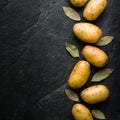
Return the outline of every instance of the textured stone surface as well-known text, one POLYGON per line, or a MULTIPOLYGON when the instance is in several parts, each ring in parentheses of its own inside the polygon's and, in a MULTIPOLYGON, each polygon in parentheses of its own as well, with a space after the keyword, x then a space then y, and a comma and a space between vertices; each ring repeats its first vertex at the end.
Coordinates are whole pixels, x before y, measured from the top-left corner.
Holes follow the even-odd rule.
MULTIPOLYGON (((61 6, 70 6, 67 0, 48 0, 50 1, 42 0, 0 0, 0 120, 66 120, 73 120, 71 113, 71 108, 74 103, 65 96, 64 89, 68 87, 67 82, 68 77, 74 65, 79 59, 74 59, 66 52, 65 47, 65 42, 70 42, 74 44, 81 50, 85 44, 79 41, 75 37, 72 33, 72 27, 75 22, 66 17, 63 12, 61 6)), ((119 21, 120 1, 109 0, 107 9, 103 13, 98 20, 93 22, 101 27, 103 31, 104 35, 113 35, 115 38, 112 43, 102 48, 109 56, 109 61, 107 66, 115 69, 113 74, 106 80, 102 82, 102 83, 107 85, 110 89, 111 95, 108 101, 99 105, 92 106, 86 105, 90 108, 96 108, 101 109, 106 115, 107 119, 112 120, 120 120, 120 110, 119 103, 120 93, 119 95, 120 87, 120 80, 119 82, 120 74, 120 20, 119 21)), ((77 10, 82 16, 82 12, 83 8, 77 10)), ((97 70, 92 66, 92 74, 97 70)), ((83 17, 81 21, 85 21, 83 17)), ((79 58, 82 59, 83 57, 79 58)))

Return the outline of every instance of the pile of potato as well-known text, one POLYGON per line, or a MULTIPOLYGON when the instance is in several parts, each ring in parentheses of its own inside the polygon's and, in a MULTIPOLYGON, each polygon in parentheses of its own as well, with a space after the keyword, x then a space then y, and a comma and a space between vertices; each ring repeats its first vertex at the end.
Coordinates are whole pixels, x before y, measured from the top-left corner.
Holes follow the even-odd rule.
MULTIPOLYGON (((89 77, 91 72, 91 64, 94 66, 99 67, 101 67, 100 68, 105 66, 108 60, 108 56, 103 50, 93 45, 98 42, 102 36, 102 30, 97 26, 91 23, 87 22, 79 22, 81 23, 76 23, 73 27, 73 34, 80 40, 91 45, 87 45, 83 48, 82 53, 83 57, 84 55, 85 60, 81 60, 77 62, 72 71, 69 77, 68 82, 69 87, 73 89, 78 89, 85 85, 88 80, 89 77)), ((70 0, 70 3, 75 7, 80 7, 85 6, 83 13, 83 17, 88 21, 92 21, 97 19, 102 13, 105 9, 107 5, 107 0, 89 0, 86 4, 86 0, 70 0)), ((104 85, 101 84, 97 85, 91 86, 85 89, 80 93, 81 99, 85 102, 89 104, 94 104, 102 102, 106 100, 109 96, 109 89, 104 85)), ((85 105, 78 103, 74 105, 73 104, 72 113, 72 114, 75 120, 94 120, 90 111, 85 105)))

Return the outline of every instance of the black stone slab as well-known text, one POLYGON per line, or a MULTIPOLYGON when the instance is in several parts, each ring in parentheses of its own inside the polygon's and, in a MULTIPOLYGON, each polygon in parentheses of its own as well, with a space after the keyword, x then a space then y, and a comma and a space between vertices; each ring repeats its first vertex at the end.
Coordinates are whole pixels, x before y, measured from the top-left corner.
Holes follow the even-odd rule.
MULTIPOLYGON (((73 58, 66 52, 65 47, 65 42, 69 42, 76 45, 79 49, 81 51, 86 44, 79 41, 72 33, 72 27, 76 22, 71 20, 65 16, 61 7, 62 6, 70 6, 69 2, 65 0, 48 0, 50 1, 42 0, 0 0, 0 120, 73 120, 71 112, 72 105, 76 103, 72 101, 67 98, 64 92, 64 88, 68 88, 67 80, 72 69, 75 64, 79 60, 84 58, 82 57, 77 59, 73 58)), ((108 54, 109 58, 108 64, 105 66, 115 69, 112 75, 101 83, 106 85, 110 90, 111 94, 109 100, 103 103, 96 105, 88 105, 84 103, 89 109, 96 108, 101 110, 105 113, 107 120, 120 120, 120 108, 119 104, 120 94, 119 95, 120 87, 120 22, 120 1, 116 0, 108 0, 108 4, 107 8, 97 21, 92 22, 99 26, 103 31, 103 35, 111 35, 115 37, 112 43, 106 46, 101 48, 108 54)), ((75 9, 81 14, 82 21, 85 21, 82 16, 83 7, 79 9, 75 9)), ((92 66, 92 72, 91 77, 98 69, 92 66)), ((92 85, 90 82, 84 87, 92 85)), ((82 87, 78 92, 82 90, 82 87)))

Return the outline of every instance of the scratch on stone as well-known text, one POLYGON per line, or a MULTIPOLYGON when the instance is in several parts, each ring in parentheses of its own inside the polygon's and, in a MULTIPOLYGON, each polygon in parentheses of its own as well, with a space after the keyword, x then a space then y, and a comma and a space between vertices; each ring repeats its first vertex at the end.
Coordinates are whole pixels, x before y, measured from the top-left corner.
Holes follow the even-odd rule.
POLYGON ((42 23, 43 25, 43 23, 50 15, 52 11, 54 6, 55 6, 56 2, 53 4, 50 3, 49 7, 50 6, 45 15, 45 11, 43 7, 43 10, 40 10, 37 21, 31 26, 26 29, 22 34, 23 34, 23 36, 28 34, 32 32, 30 31, 33 31, 33 29, 39 28, 42 23), (42 16, 43 16, 43 17, 42 18, 42 16))
POLYGON ((38 101, 36 105, 39 106, 40 110, 42 107, 41 105, 42 103, 45 99, 49 99, 50 96, 59 91, 62 89, 63 90, 67 87, 67 83, 65 83, 53 91, 46 95, 38 101))

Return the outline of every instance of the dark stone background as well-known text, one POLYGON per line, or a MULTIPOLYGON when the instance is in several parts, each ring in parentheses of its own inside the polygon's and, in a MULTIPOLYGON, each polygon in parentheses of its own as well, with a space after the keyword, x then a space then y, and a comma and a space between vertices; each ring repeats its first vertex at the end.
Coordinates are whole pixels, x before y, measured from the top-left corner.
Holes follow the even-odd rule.
MULTIPOLYGON (((73 120, 71 113, 72 104, 76 103, 67 98, 63 90, 68 87, 67 82, 68 77, 74 65, 79 59, 72 58, 65 50, 65 42, 69 42, 75 44, 79 48, 80 52, 85 44, 81 42, 76 39, 76 38, 72 33, 72 27, 75 22, 66 17, 63 12, 61 6, 71 6, 67 0, 48 0, 50 1, 42 0, 0 0, 0 120, 73 120)), ((97 21, 92 22, 100 27, 103 31, 103 35, 112 35, 115 37, 112 43, 104 47, 100 47, 109 55, 109 61, 106 67, 114 68, 114 71, 112 75, 101 83, 107 85, 111 92, 109 100, 103 103, 96 105, 91 106, 86 104, 89 109, 96 108, 102 110, 105 114, 108 120, 120 120, 120 108, 119 104, 120 94, 119 95, 120 87, 120 22, 120 1, 116 0, 108 0, 108 4, 107 8, 97 21)), ((80 14, 82 18, 82 21, 85 21, 82 16, 83 7, 79 9, 76 9, 80 14)), ((98 69, 92 66, 92 76, 98 69)), ((92 85, 89 82, 86 86, 92 85)), ((82 55, 80 59, 83 59, 82 55)))

